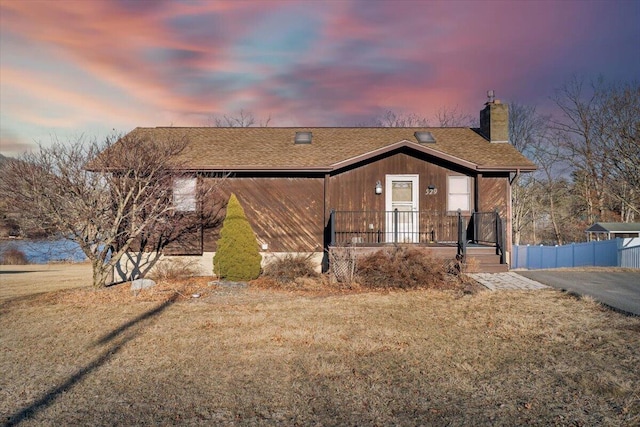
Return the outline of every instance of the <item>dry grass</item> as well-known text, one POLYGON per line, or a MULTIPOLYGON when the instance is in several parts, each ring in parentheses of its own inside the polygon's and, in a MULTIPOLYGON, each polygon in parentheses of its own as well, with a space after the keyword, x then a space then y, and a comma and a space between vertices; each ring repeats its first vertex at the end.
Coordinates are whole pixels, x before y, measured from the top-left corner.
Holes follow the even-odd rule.
POLYGON ((23 425, 138 425, 142 424, 231 425, 637 425, 640 421, 640 320, 608 311, 590 299, 579 299, 554 291, 518 292, 483 292, 463 296, 459 292, 426 290, 393 292, 291 292, 254 288, 213 287, 204 278, 164 284, 133 297, 125 286, 105 291, 82 289, 7 301, 0 305, 0 421, 10 423, 21 421, 23 425), (199 299, 188 298, 195 291, 203 293, 199 299))
POLYGON ((32 295, 38 293, 42 293, 65 289, 91 286, 92 280, 92 271, 90 262, 76 263, 35 264, 15 266, 0 265, 0 301, 32 295))

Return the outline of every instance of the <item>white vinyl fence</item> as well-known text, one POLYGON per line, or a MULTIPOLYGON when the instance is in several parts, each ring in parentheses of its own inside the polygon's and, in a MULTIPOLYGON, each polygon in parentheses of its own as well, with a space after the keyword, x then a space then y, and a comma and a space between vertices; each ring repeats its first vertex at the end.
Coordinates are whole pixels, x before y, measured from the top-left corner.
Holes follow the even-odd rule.
POLYGON ((615 239, 619 241, 618 250, 618 266, 622 267, 631 268, 640 268, 640 238, 626 238, 624 239, 615 239))
POLYGON ((620 238, 611 240, 577 243, 560 246, 543 246, 513 245, 511 268, 541 269, 588 266, 613 266, 631 268, 640 268, 640 238, 620 238))

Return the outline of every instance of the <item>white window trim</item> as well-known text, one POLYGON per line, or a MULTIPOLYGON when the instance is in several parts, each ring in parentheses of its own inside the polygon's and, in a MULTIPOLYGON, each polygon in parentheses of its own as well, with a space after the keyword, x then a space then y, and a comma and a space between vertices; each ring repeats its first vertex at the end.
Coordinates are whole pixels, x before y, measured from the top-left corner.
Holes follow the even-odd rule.
POLYGON ((419 212, 419 175, 415 174, 394 174, 385 176, 385 209, 388 213, 386 215, 386 243, 417 243, 419 227, 419 222, 418 218, 419 212), (402 214, 404 218, 410 221, 402 224, 402 229, 399 233, 398 238, 398 242, 395 241, 395 234, 393 216, 390 212, 392 211, 392 185, 393 181, 412 181, 412 212, 411 217, 406 217, 407 213, 402 214))
POLYGON ((471 177, 464 175, 447 175, 447 212, 457 212, 459 208, 463 212, 471 212, 471 177), (452 193, 452 180, 458 180, 462 181, 463 178, 466 182, 467 192, 460 192, 452 193), (452 196, 466 196, 466 210, 459 204, 454 206, 451 200, 452 196))
POLYGON ((393 181, 412 181, 412 188, 413 210, 419 210, 419 175, 415 174, 395 174, 393 175, 386 175, 385 184, 385 210, 391 211, 392 201, 392 191, 391 189, 393 181))

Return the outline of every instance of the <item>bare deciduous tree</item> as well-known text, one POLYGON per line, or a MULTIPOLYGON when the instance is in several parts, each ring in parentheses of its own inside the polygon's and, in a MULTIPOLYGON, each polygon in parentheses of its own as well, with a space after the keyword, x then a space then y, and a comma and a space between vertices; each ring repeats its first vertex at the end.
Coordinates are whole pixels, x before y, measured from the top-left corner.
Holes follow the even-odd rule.
MULTIPOLYGON (((253 113, 241 109, 237 115, 227 115, 225 114, 221 117, 215 115, 212 119, 212 126, 217 127, 251 127, 256 125, 256 119, 253 113)), ((271 116, 269 116, 265 119, 260 121, 258 125, 260 127, 268 127, 271 120, 271 116)))
POLYGON ((575 222, 575 215, 568 207, 568 201, 571 189, 570 183, 563 177, 566 173, 566 168, 564 168, 558 143, 549 138, 538 141, 535 148, 530 150, 530 155, 539 168, 537 179, 539 193, 537 199, 541 202, 538 211, 538 220, 541 216, 546 220, 551 232, 547 241, 552 241, 560 245, 564 244, 567 240, 565 230, 567 222, 575 222))
POLYGON ((637 214, 640 217, 640 85, 626 84, 628 85, 608 86, 599 91, 602 97, 603 107, 601 112, 598 116, 603 134, 603 142, 607 151, 611 153, 606 159, 609 172, 609 194, 613 196, 613 204, 619 206, 620 220, 624 222, 633 222, 637 214))
POLYGON ((554 127, 561 137, 561 144, 567 153, 566 158, 572 165, 574 170, 583 171, 587 192, 583 194, 587 212, 588 222, 592 223, 605 217, 605 186, 608 170, 604 166, 607 162, 606 157, 610 154, 603 150, 602 133, 596 118, 600 111, 599 101, 595 88, 586 89, 583 81, 575 77, 557 91, 554 100, 563 113, 559 120, 554 121, 554 127))
MULTIPOLYGON (((22 211, 20 220, 24 225, 58 235, 77 243, 92 264, 94 286, 101 287, 106 285, 116 265, 127 252, 132 250, 154 252, 157 257, 165 246, 208 221, 215 221, 216 210, 189 215, 178 212, 172 200, 172 183, 180 166, 176 159, 188 144, 186 139, 151 140, 130 135, 119 138, 107 138, 104 142, 90 141, 83 138, 63 143, 56 139, 50 147, 40 146, 37 152, 23 155, 21 159, 3 168, 0 183, 0 194, 14 206, 22 211)), ((203 201, 211 189, 200 186, 196 198, 203 201)))
MULTIPOLYGON (((516 103, 509 103, 509 138, 514 147, 526 155, 530 156, 539 150, 543 150, 548 136, 548 125, 549 117, 538 114, 535 107, 523 105, 516 103)), ((516 245, 520 244, 521 239, 524 229, 533 227, 535 218, 534 204, 536 199, 535 194, 537 188, 535 175, 531 174, 514 177, 514 182, 512 186, 512 215, 513 241, 516 245)))
POLYGON ((381 115, 373 119, 373 127, 428 127, 428 120, 425 118, 412 113, 397 113, 391 110, 387 110, 381 115))
POLYGON ((435 115, 440 127, 479 127, 479 117, 467 113, 461 110, 457 104, 456 106, 452 108, 444 107, 439 109, 435 115))
POLYGON ((580 176, 584 191, 580 193, 584 199, 589 223, 617 218, 624 221, 631 221, 639 211, 640 191, 638 158, 640 152, 640 87, 637 83, 623 84, 608 84, 601 78, 588 85, 580 78, 574 77, 556 92, 555 102, 564 114, 554 122, 554 126, 563 138, 562 145, 566 152, 566 158, 572 165, 575 172, 580 176))

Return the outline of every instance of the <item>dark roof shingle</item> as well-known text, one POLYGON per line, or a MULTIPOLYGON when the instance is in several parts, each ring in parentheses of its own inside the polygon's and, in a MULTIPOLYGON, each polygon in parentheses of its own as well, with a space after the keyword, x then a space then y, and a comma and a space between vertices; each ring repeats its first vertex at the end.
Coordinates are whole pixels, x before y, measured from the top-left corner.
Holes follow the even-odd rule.
POLYGON ((472 128, 362 128, 323 127, 319 128, 282 128, 258 127, 252 128, 182 127, 158 127, 154 128, 136 128, 129 135, 136 138, 187 138, 189 143, 182 155, 182 164, 193 170, 332 170, 334 165, 390 147, 402 142, 405 146, 448 158, 460 159, 476 166, 477 170, 535 170, 535 165, 508 143, 490 143, 472 128), (295 132, 310 131, 313 135, 311 144, 294 144, 295 132), (415 131, 430 131, 436 143, 418 144, 415 135, 415 131))

